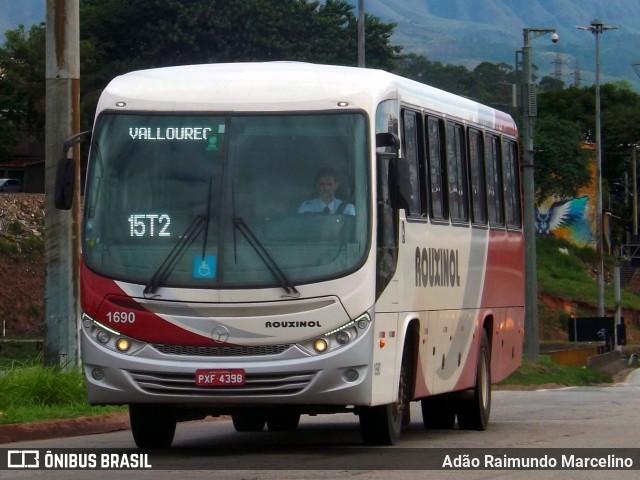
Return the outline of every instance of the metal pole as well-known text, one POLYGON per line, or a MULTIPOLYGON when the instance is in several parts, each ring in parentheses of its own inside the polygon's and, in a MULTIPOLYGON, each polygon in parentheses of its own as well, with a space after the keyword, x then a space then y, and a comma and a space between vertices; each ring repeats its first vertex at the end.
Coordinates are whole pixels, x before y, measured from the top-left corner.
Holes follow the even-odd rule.
POLYGON ((365 68, 365 11, 364 0, 359 0, 358 3, 358 67, 365 68))
POLYGON ((596 75, 595 80, 596 136, 596 228, 597 232, 596 237, 596 242, 598 273, 598 316, 603 317, 605 308, 604 303, 604 254, 602 224, 602 155, 601 132, 600 80, 600 62, 599 41, 602 25, 594 30, 596 38, 596 75))
POLYGON ((597 282, 598 288, 598 316, 603 317, 605 309, 604 300, 604 253, 602 223, 602 152, 601 125, 600 86, 600 36, 603 31, 619 28, 611 26, 605 26, 602 21, 595 19, 590 22, 590 27, 576 27, 579 29, 589 31, 595 35, 596 43, 595 99, 596 105, 596 249, 598 276, 597 282))
POLYGON ((534 362, 539 362, 539 343, 536 254, 535 221, 534 215, 535 209, 534 159, 533 138, 533 118, 535 114, 531 108, 531 95, 535 95, 531 79, 531 63, 529 39, 530 29, 524 29, 523 64, 523 83, 522 88, 523 126, 522 138, 523 146, 523 212, 525 248, 525 323, 524 352, 527 358, 534 362))
MULTIPOLYGON (((619 326, 622 322, 621 311, 621 282, 620 275, 621 271, 620 262, 620 253, 616 247, 615 257, 614 278, 614 288, 615 308, 615 312, 614 317, 615 321, 614 336, 615 344, 618 345, 618 336, 619 326)), ((622 348, 620 344, 617 348, 620 352, 622 348)))
POLYGON ((522 83, 521 96, 523 119, 522 143, 523 147, 522 171, 523 187, 523 225, 525 244, 525 323, 524 352, 528 359, 534 362, 539 362, 539 330, 537 286, 537 266, 535 224, 535 155, 533 138, 534 130, 534 120, 537 114, 536 97, 536 92, 531 73, 531 54, 530 39, 552 32, 552 41, 557 42, 558 38, 555 29, 537 28, 533 29, 525 28, 523 32, 524 41, 522 53, 522 83))
MULTIPOLYGON (((79 189, 77 187, 72 211, 57 210, 54 205, 55 181, 58 163, 62 157, 64 140, 79 131, 79 5, 77 0, 46 0, 46 60, 45 177, 45 252, 46 260, 45 299, 46 332, 44 342, 44 360, 47 365, 61 364, 67 367, 76 367, 79 363, 78 320, 79 316, 79 285, 78 278, 80 229, 79 224, 80 200, 79 189)), ((73 152, 76 162, 76 181, 79 177, 79 146, 73 152)))
MULTIPOLYGON (((633 194, 632 207, 632 232, 634 236, 638 235, 638 200, 637 196, 638 192, 637 185, 637 145, 634 145, 632 152, 632 190, 633 194)), ((632 241, 635 242, 635 239, 632 241)))

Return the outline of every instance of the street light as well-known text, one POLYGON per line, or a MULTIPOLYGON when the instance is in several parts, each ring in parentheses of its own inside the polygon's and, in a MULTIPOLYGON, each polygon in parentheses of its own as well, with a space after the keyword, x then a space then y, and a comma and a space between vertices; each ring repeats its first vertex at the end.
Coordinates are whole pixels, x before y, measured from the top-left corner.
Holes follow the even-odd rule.
POLYGON ((598 317, 604 317, 604 277, 602 217, 602 162, 601 127, 600 94, 600 35, 607 30, 617 29, 619 27, 613 26, 606 26, 601 20, 593 19, 588 27, 578 26, 576 28, 583 30, 589 31, 595 35, 596 43, 596 61, 595 84, 596 118, 596 247, 598 270, 598 317))
POLYGON ((523 152, 523 210, 525 249, 525 327, 524 352, 528 359, 534 362, 539 361, 539 343, 536 250, 535 223, 535 195, 533 129, 533 121, 537 114, 536 97, 536 88, 532 81, 531 74, 531 53, 530 40, 534 39, 551 32, 551 39, 555 44, 559 38, 555 29, 539 28, 523 28, 524 44, 522 54, 523 71, 521 101, 523 112, 523 130, 522 134, 523 152))

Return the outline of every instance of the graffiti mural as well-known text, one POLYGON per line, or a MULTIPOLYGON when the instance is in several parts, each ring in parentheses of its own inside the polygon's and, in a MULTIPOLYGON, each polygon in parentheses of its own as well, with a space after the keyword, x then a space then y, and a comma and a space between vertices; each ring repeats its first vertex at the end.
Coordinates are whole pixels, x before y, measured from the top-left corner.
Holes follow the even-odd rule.
POLYGON ((589 165, 592 181, 587 185, 579 190, 576 197, 569 199, 549 198, 535 206, 535 212, 536 234, 542 236, 551 236, 562 239, 579 246, 588 246, 595 247, 596 218, 595 193, 595 144, 586 144, 581 148, 591 151, 591 160, 589 165))
POLYGON ((580 197, 567 200, 555 201, 546 209, 536 207, 535 215, 536 229, 537 234, 543 236, 552 236, 564 239, 579 245, 585 245, 590 243, 593 239, 590 222, 586 215, 589 196, 585 195, 580 197))

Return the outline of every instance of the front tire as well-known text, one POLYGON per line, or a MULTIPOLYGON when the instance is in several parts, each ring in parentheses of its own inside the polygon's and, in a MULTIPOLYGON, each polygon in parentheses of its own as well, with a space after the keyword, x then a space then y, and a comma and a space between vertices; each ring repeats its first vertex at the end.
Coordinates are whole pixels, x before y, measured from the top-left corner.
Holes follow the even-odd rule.
POLYGON ((491 405, 491 384, 490 361, 490 348, 486 331, 483 332, 477 366, 476 380, 476 384, 472 392, 466 392, 472 394, 465 398, 459 400, 457 411, 458 424, 460 429, 467 430, 475 430, 482 431, 486 430, 489 421, 491 405))
POLYGON ((169 404, 129 404, 129 411, 130 423, 134 440, 138 448, 148 449, 167 448, 171 446, 175 433, 177 421, 177 410, 175 405, 169 404))
POLYGON ((360 427, 362 436, 365 443, 369 445, 393 445, 398 441, 403 424, 408 424, 410 420, 409 413, 409 409, 411 390, 411 369, 410 356, 405 348, 402 361, 400 375, 398 390, 398 397, 396 402, 390 404, 372 407, 364 407, 359 414, 360 427))
POLYGON ((300 416, 299 412, 291 411, 277 410, 267 414, 266 421, 269 431, 277 432, 282 431, 292 431, 296 430, 299 424, 300 416))

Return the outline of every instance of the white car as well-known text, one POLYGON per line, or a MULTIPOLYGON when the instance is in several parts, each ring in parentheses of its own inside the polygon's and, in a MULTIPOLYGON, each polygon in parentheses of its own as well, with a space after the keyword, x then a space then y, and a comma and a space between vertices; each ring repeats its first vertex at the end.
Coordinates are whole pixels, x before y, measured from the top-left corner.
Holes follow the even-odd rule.
POLYGON ((22 184, 20 180, 14 179, 0 179, 0 192, 22 192, 22 184))

